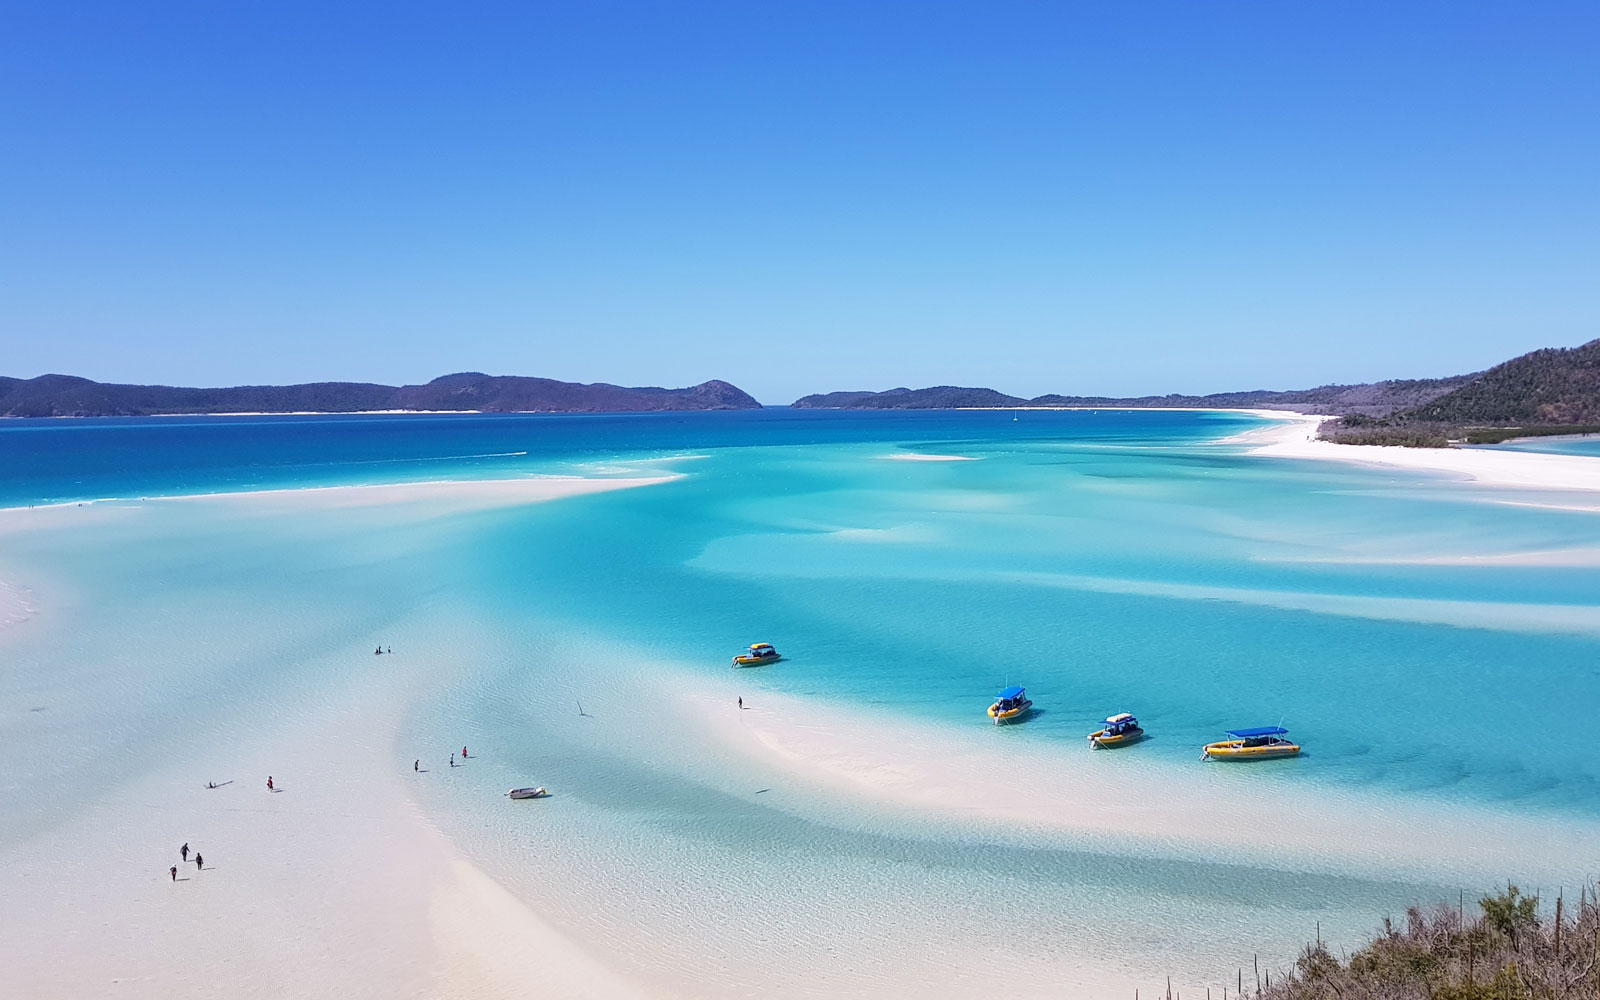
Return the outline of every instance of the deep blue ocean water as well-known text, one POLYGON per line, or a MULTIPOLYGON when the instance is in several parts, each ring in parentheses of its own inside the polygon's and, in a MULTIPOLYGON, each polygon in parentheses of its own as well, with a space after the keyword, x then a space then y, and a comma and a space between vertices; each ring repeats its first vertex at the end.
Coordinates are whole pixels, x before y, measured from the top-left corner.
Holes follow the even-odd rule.
POLYGON ((1008 411, 844 412, 769 408, 755 411, 582 415, 379 415, 0 420, 0 504, 11 505, 90 499, 455 478, 490 478, 536 471, 562 471, 587 461, 650 453, 667 454, 708 448, 898 442, 909 448, 924 440, 1049 440, 1069 437, 1108 442, 1187 438, 1248 423, 1229 414, 1128 413, 1111 422, 1083 412, 1029 413, 1025 423, 1008 411))

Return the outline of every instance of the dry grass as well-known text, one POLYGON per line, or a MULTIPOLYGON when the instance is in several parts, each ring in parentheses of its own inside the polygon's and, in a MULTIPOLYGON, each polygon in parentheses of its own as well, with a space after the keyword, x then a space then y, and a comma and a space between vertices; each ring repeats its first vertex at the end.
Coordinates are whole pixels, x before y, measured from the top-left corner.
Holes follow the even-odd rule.
POLYGON ((1245 994, 1267 1000, 1592 1000, 1600 996, 1600 905, 1593 886, 1582 891, 1576 904, 1559 897, 1554 904, 1524 895, 1513 885, 1503 893, 1480 900, 1477 914, 1467 914, 1463 908, 1409 909, 1403 929, 1386 920, 1382 934, 1348 958, 1334 957, 1321 942, 1307 946, 1292 971, 1257 985, 1245 980, 1245 994))

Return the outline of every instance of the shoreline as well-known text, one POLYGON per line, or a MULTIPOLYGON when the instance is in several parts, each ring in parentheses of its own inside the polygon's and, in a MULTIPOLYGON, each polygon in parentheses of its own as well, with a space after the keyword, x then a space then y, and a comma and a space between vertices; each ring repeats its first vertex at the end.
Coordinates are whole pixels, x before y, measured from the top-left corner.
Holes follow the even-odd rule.
POLYGON ((934 819, 973 827, 1001 840, 1025 845, 1065 841, 1080 848, 1122 856, 1221 863, 1379 878, 1458 879, 1467 871, 1492 881, 1514 871, 1556 878, 1565 857, 1600 857, 1600 825, 1557 815, 1520 816, 1474 803, 1408 799, 1381 793, 1366 797, 1328 785, 1283 786, 1252 783, 1249 774, 1222 762, 1196 762, 1191 770, 1108 751, 1028 739, 1024 725, 1001 742, 990 725, 956 732, 934 722, 912 719, 885 720, 845 706, 782 692, 764 691, 737 713, 727 712, 728 694, 681 684, 663 696, 674 700, 727 752, 802 785, 801 797, 823 796, 844 822, 864 811, 904 822, 934 819), (1296 822, 1263 828, 1247 845, 1226 846, 1237 817, 1270 813, 1296 816, 1296 822), (1448 858, 1441 859, 1435 842, 1417 834, 1435 827, 1442 818, 1455 829, 1448 858), (997 786, 993 775, 1004 773, 1009 780, 997 786))
POLYGON ((1491 448, 1411 448, 1389 445, 1345 445, 1316 439, 1315 432, 1320 423, 1333 417, 1289 411, 1254 411, 1278 423, 1221 439, 1214 443, 1251 446, 1248 454, 1266 457, 1339 462, 1400 471, 1430 473, 1487 486, 1570 493, 1600 493, 1600 457, 1521 451, 1498 451, 1491 448))
MULTIPOLYGON (((11 913, 1 951, 20 996, 216 996, 215 961, 225 963, 228 995, 251 998, 287 996, 510 997, 526 995, 525 969, 538 968, 551 995, 611 1000, 645 995, 517 899, 441 834, 418 804, 398 760, 408 706, 430 680, 420 664, 355 679, 315 711, 289 719, 258 709, 239 722, 243 742, 204 732, 186 740, 185 762, 162 765, 48 831, 0 850, 11 913), (207 858, 204 871, 178 857, 178 843, 187 842, 207 858), (207 774, 232 779, 215 789, 205 788, 207 774), (328 733, 361 732, 362 739, 328 740, 328 733), (206 961, 186 962, 189 946, 198 947, 206 961), (276 795, 262 787, 267 773, 276 776, 276 795), (74 860, 65 874, 57 866, 63 856, 74 860), (177 881, 169 878, 166 865, 178 865, 177 881), (118 831, 114 846, 104 836, 110 827, 118 831)), ((342 657, 357 662, 372 655, 359 645, 342 657)), ((420 780, 440 777, 437 763, 420 780)))
MULTIPOLYGON (((456 673, 438 669, 460 655, 454 639, 472 620, 442 608, 343 636, 337 647, 299 655, 292 621, 281 647, 284 683, 201 710, 158 743, 140 739, 127 775, 73 789, 24 779, 22 805, 44 818, 0 844, 0 954, 18 995, 202 998, 224 993, 252 1000, 283 996, 382 996, 423 999, 527 996, 531 969, 548 995, 604 1000, 650 996, 492 877, 446 836, 422 807, 418 782, 452 780, 459 769, 434 765, 405 773, 402 758, 419 756, 411 713, 456 673), (206 856, 204 871, 178 855, 183 842, 206 856), (378 640, 392 641, 401 657, 371 655, 378 640)), ((419 517, 535 502, 669 481, 671 476, 646 479, 552 479, 292 490, 201 497, 228 506, 228 524, 261 515, 283 518, 316 511, 367 531, 376 505, 403 514, 378 529, 419 517)), ((61 742, 46 735, 61 720, 115 703, 120 694, 87 691, 64 701, 41 694, 36 707, 0 720, 29 752, 48 753, 61 742)), ((52 584, 37 595, 38 615, 54 629, 94 628, 95 611, 52 584)), ((81 529, 76 519, 9 517, 10 527, 64 537, 81 529)), ((154 505, 99 508, 133 518, 154 505)))

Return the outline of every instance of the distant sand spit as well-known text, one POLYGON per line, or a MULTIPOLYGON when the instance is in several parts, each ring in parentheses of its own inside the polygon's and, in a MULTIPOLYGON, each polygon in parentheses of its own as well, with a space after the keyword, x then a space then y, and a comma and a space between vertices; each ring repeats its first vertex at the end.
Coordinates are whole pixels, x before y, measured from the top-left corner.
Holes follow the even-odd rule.
POLYGON ((896 453, 883 456, 882 457, 888 460, 920 462, 949 462, 972 461, 978 460, 971 456, 913 453, 896 453))
POLYGON ((123 509, 145 503, 227 503, 243 505, 265 512, 284 512, 362 508, 410 504, 435 516, 524 504, 661 483, 681 478, 681 473, 643 477, 596 478, 573 476, 534 476, 512 479, 484 480, 448 480, 360 485, 348 485, 72 501, 0 509, 0 531, 46 525, 42 519, 93 511, 98 517, 108 510, 123 509))
POLYGON ((1227 438, 1222 443, 1253 445, 1251 454, 1287 458, 1338 461, 1411 472, 1435 473, 1465 479, 1486 485, 1553 491, 1600 491, 1600 457, 1505 450, 1457 448, 1410 448, 1394 446, 1343 445, 1316 439, 1317 427, 1330 416, 1302 414, 1288 411, 1257 411, 1260 415, 1274 418, 1278 423, 1227 438))

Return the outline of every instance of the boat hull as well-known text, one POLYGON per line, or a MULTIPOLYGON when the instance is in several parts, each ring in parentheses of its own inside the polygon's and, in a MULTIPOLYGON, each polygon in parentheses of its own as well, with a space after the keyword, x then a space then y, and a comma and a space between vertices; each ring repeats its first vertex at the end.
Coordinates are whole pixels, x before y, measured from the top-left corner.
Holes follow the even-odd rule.
POLYGON ((1205 745, 1203 756, 1207 759, 1244 761, 1292 757, 1300 754, 1301 750, 1299 745, 1285 742, 1252 747, 1243 745, 1245 741, 1225 741, 1205 745))
POLYGON ((512 789, 506 794, 513 799, 529 799, 546 797, 549 794, 545 788, 541 787, 512 789))
POLYGON ((997 705, 991 705, 988 710, 989 717, 998 725, 1016 722, 1025 719, 1031 711, 1033 702, 1029 701, 1015 708, 1004 710, 1000 710, 997 705))
POLYGON ((733 667, 754 667, 778 662, 782 659, 782 655, 776 655, 764 657, 755 657, 744 655, 733 657, 733 667))
POLYGON ((1140 741, 1145 737, 1145 730, 1139 729, 1125 734, 1106 736, 1104 730, 1089 735, 1087 738, 1093 748, 1114 748, 1127 746, 1140 741))

